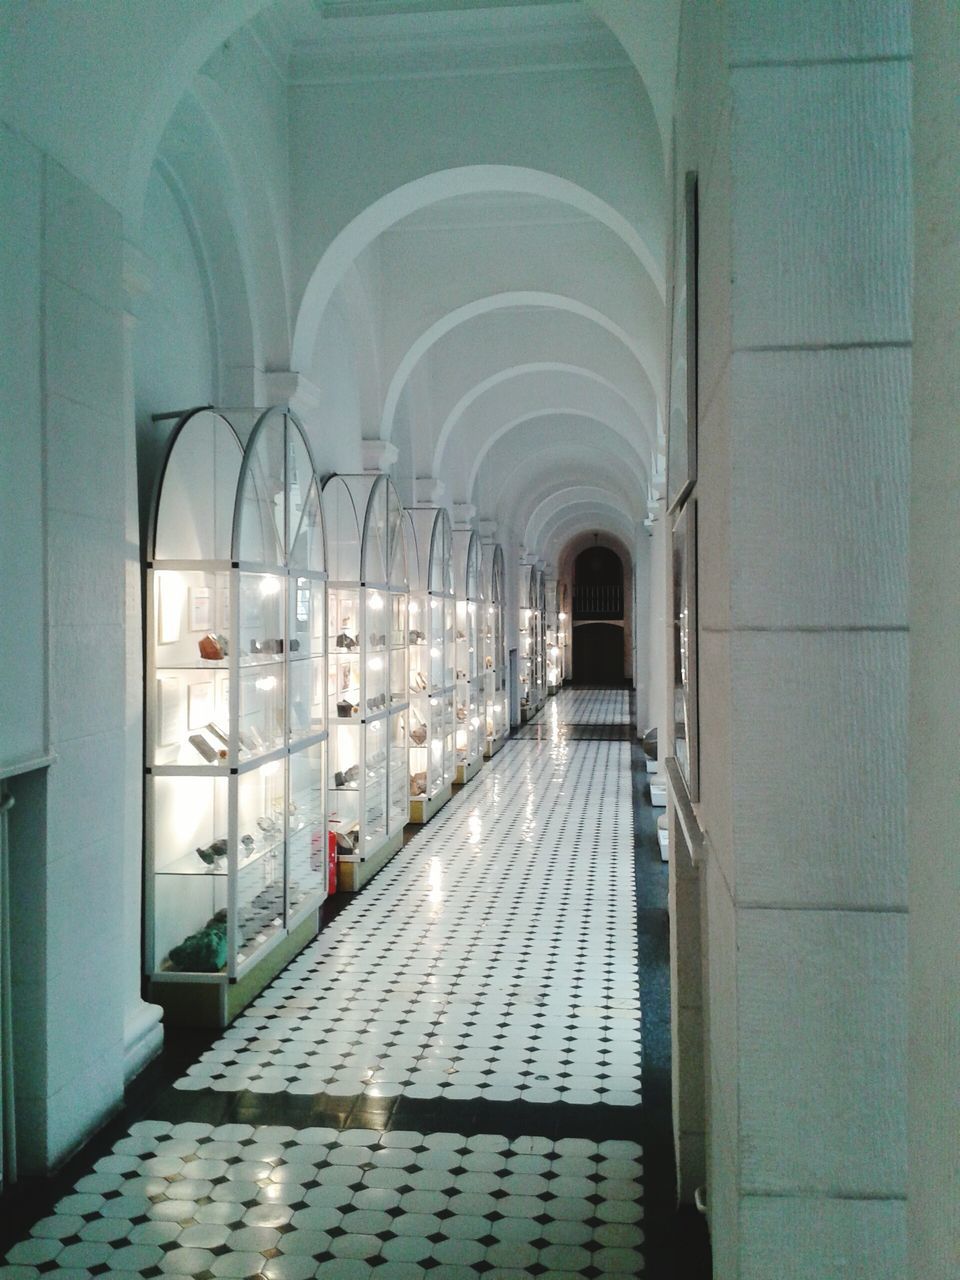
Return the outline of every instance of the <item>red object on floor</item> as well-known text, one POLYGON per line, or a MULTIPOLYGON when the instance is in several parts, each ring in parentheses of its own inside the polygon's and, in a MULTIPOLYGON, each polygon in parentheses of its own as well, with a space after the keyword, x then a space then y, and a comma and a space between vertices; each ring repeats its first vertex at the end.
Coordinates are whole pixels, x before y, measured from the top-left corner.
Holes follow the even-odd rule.
POLYGON ((328 837, 328 893, 333 895, 337 890, 337 847, 336 836, 334 832, 329 832, 328 837))

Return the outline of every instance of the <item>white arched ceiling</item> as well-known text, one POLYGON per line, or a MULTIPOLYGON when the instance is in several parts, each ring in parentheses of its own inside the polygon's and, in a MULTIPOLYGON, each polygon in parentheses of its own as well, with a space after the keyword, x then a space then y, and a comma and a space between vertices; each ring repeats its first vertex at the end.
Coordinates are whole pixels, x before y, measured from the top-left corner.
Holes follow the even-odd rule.
POLYGON ((476 319, 500 312, 511 312, 521 309, 552 311, 577 316, 602 330, 629 353, 644 372, 658 400, 662 399, 662 384, 661 365, 650 358, 650 349, 597 309, 575 299, 548 292, 514 291, 478 299, 444 315, 419 336, 404 355, 393 374, 385 395, 379 436, 387 441, 391 437, 397 406, 407 383, 417 368, 449 334, 476 319))
MULTIPOLYGON (((438 446, 432 474, 453 477, 464 489, 458 500, 470 501, 479 466, 493 444, 520 422, 557 415, 593 418, 605 423, 622 437, 624 447, 631 449, 647 473, 651 451, 649 429, 640 410, 616 388, 590 370, 571 367, 525 366, 503 370, 481 387, 474 388, 449 417, 445 427, 445 447, 438 446)), ((541 442, 541 448, 550 446, 547 436, 541 442)))
POLYGON ((419 474, 431 474, 433 466, 441 466, 446 444, 474 400, 517 368, 541 375, 541 396, 551 396, 555 373, 586 369, 596 385, 616 393, 635 411, 633 438, 642 441, 640 421, 654 421, 657 399, 645 372, 631 352, 604 328, 576 313, 548 308, 493 310, 451 329, 409 376, 398 406, 397 420, 418 422, 416 462, 419 474))
POLYGON ((598 493, 602 492, 606 501, 613 500, 634 518, 644 513, 638 507, 638 494, 643 495, 644 489, 633 482, 623 462, 618 469, 613 459, 603 456, 593 458, 589 469, 585 467, 583 453, 564 452, 559 455, 552 448, 548 459, 539 458, 533 452, 519 465, 514 465, 496 492, 495 504, 483 513, 492 516, 500 523, 514 522, 519 532, 528 523, 532 513, 560 492, 569 493, 571 489, 587 484, 598 493))
POLYGON ((631 514, 629 508, 617 502, 618 495, 607 489, 588 484, 574 484, 564 488, 559 488, 535 507, 527 517, 523 540, 525 546, 537 547, 543 543, 543 532, 559 514, 568 514, 579 506, 591 505, 595 510, 615 509, 628 519, 631 514))
POLYGON ((551 491, 558 479, 565 480, 571 474, 582 479, 587 472, 599 482, 633 494, 646 492, 646 475, 636 455, 624 449, 617 433, 597 420, 572 415, 564 418, 554 417, 547 426, 550 444, 549 456, 537 451, 543 437, 543 422, 538 417, 516 427, 511 435, 503 437, 487 454, 478 476, 474 492, 477 503, 490 510, 497 506, 515 506, 525 498, 538 502, 551 491))
POLYGON ((605 226, 560 203, 509 194, 464 197, 440 202, 399 222, 378 238, 384 298, 402 298, 405 306, 391 308, 384 327, 385 368, 394 370, 420 336, 445 316, 476 300, 508 292, 549 293, 576 300, 601 314, 630 335, 659 370, 664 364, 664 303, 651 280, 624 242, 605 226))
MULTIPOLYGON (((487 456, 476 487, 476 506, 481 518, 493 519, 499 529, 513 529, 520 542, 532 512, 559 491, 568 491, 573 487, 587 485, 634 519, 641 519, 645 513, 646 482, 643 476, 627 458, 614 433, 600 424, 578 420, 580 431, 591 430, 591 444, 588 451, 582 446, 553 446, 547 451, 537 447, 537 437, 529 438, 530 429, 542 429, 542 424, 536 421, 522 425, 501 440, 487 456)), ((551 439, 559 428, 556 420, 548 424, 551 439)))
POLYGON ((295 369, 308 368, 315 333, 333 293, 352 261, 381 235, 400 220, 439 201, 470 194, 511 193, 535 196, 567 205, 607 227, 621 239, 653 281, 661 298, 664 294, 664 274, 654 253, 638 230, 610 205, 571 181, 546 172, 504 165, 480 165, 449 169, 424 176, 385 195, 359 214, 334 238, 311 275, 304 292, 294 334, 292 359, 295 369))
MULTIPOLYGON (((119 22, 116 0, 84 0, 83 5, 43 4, 9 6, 2 39, 8 53, 4 117, 122 212, 127 235, 138 235, 148 180, 164 131, 181 98, 209 57, 245 25, 265 11, 306 10, 303 0, 293 0, 289 6, 270 0, 170 0, 138 8, 125 6, 119 22)), ((588 0, 590 10, 614 33, 638 73, 638 93, 649 96, 650 109, 665 140, 675 69, 678 0, 588 0)))
POLYGON ((587 414, 556 414, 546 410, 525 415, 515 422, 506 424, 480 462, 470 499, 482 518, 494 518, 501 523, 508 522, 527 494, 535 494, 538 502, 556 479, 565 480, 572 466, 581 480, 588 476, 601 482, 613 472, 622 483, 641 494, 646 494, 647 482, 644 463, 633 447, 625 442, 620 432, 605 422, 587 414))

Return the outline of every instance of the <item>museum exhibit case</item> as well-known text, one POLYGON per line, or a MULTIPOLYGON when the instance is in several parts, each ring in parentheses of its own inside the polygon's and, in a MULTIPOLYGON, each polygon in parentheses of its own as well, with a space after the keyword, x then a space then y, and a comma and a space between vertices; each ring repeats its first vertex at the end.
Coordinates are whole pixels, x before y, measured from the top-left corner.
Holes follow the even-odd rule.
POLYGON ((562 683, 559 611, 559 585, 555 580, 547 579, 545 583, 545 626, 544 631, 545 653, 545 669, 546 689, 548 697, 557 695, 562 683))
POLYGON ((570 680, 571 651, 570 616, 567 599, 568 588, 566 583, 558 583, 557 592, 557 642, 559 650, 559 674, 561 686, 570 680))
POLYGON ((145 590, 145 963, 150 999, 162 1005, 170 1022, 209 1026, 226 1025, 318 931, 318 908, 328 893, 330 864, 326 815, 326 551, 319 483, 307 441, 298 420, 286 409, 247 413, 204 408, 155 420, 174 423, 157 481, 149 517, 145 590))
POLYGON ((404 825, 408 822, 406 720, 408 710, 407 675, 407 552, 403 509, 391 480, 384 474, 336 475, 324 482, 323 499, 329 542, 328 620, 329 651, 328 710, 330 730, 328 784, 329 825, 336 844, 339 889, 358 890, 402 846, 404 825))
POLYGON ((538 571, 535 565, 521 564, 519 575, 519 673, 521 721, 525 723, 541 709, 544 700, 541 694, 542 675, 540 670, 541 652, 540 636, 541 626, 539 611, 540 596, 538 571))
POLYGON ((480 631, 482 623, 484 602, 482 590, 482 550, 479 536, 475 531, 459 529, 453 532, 453 550, 456 596, 455 746, 456 756, 455 782, 463 785, 478 772, 483 763, 485 743, 480 631))
POLYGON ((409 604, 409 746, 410 822, 425 823, 451 798, 456 765, 455 746, 456 598, 455 593, 452 531, 448 514, 443 508, 423 507, 407 511, 417 550, 411 557, 411 584, 409 604))
POLYGON ((545 705, 547 698, 547 683, 546 660, 547 655, 546 634, 546 581, 544 571, 538 570, 536 574, 535 596, 536 606, 533 612, 534 658, 532 693, 538 711, 545 705))
POLYGON ((484 720, 484 755, 488 760, 501 749, 508 737, 510 724, 507 679, 508 674, 505 644, 505 573, 503 552, 499 544, 487 543, 482 547, 482 591, 484 602, 481 615, 482 625, 480 633, 482 666, 482 712, 484 720))

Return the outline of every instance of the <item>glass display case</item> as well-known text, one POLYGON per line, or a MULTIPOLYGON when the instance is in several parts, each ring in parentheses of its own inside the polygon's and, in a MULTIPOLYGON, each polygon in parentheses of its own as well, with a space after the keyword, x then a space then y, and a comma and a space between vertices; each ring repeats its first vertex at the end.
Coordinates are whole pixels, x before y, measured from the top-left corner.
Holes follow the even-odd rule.
POLYGON ((486 544, 483 548, 482 571, 483 595, 481 639, 482 667, 482 700, 484 723, 484 756, 488 759, 497 753, 506 741, 509 733, 509 714, 504 622, 505 594, 504 555, 498 544, 486 544))
POLYGON ((337 848, 338 886, 348 891, 360 888, 402 845, 403 829, 408 820, 405 727, 408 709, 407 678, 407 558, 402 507, 393 484, 386 475, 334 475, 325 482, 323 497, 329 537, 329 667, 328 696, 330 735, 328 786, 329 823, 337 848))
POLYGON ((535 654, 534 685, 538 709, 545 705, 547 697, 547 684, 546 661, 547 657, 546 628, 547 615, 546 608, 546 581, 544 572, 538 569, 536 579, 536 608, 534 613, 535 623, 535 654))
POLYGON ((557 590, 557 640, 559 651, 559 675, 561 687, 570 679, 571 641, 570 629, 571 625, 567 597, 567 583, 559 583, 557 590))
POLYGON ((324 527, 318 480, 305 436, 295 417, 284 409, 230 417, 206 407, 176 417, 151 508, 146 574, 145 821, 145 961, 152 999, 163 1005, 171 1022, 225 1026, 318 930, 318 910, 329 884, 325 783, 327 738, 326 579, 324 527))
POLYGON ((546 580, 545 639, 545 667, 547 696, 553 696, 557 694, 562 683, 561 654, 559 639, 559 584, 554 580, 546 580))
POLYGON ((519 591, 519 676, 521 721, 526 723, 541 707, 539 679, 540 623, 538 612, 539 593, 538 572, 535 566, 521 564, 520 570, 519 591))
POLYGON ((456 672, 456 615, 452 531, 447 511, 436 508, 413 508, 408 514, 417 553, 411 559, 411 587, 409 605, 409 665, 410 709, 408 734, 410 783, 410 821, 425 824, 451 797, 455 772, 456 672))
POLYGON ((479 630, 482 622, 484 602, 482 590, 482 550, 478 533, 468 530, 455 530, 453 534, 454 567, 456 592, 456 725, 455 730, 456 782, 463 785, 478 772, 483 763, 485 738, 481 676, 481 646, 479 630))

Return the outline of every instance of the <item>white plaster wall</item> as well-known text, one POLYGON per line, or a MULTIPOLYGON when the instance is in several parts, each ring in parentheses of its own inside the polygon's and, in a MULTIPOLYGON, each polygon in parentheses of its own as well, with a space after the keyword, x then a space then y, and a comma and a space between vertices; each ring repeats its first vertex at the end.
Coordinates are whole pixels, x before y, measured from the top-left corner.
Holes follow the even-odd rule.
POLYGON ((116 475, 124 460, 122 301, 119 215, 55 162, 20 144, 17 155, 43 187, 41 220, 20 228, 33 238, 31 253, 40 264, 43 424, 46 476, 42 518, 48 598, 50 741, 56 759, 48 772, 43 816, 46 839, 34 848, 28 893, 18 913, 18 948, 26 943, 38 956, 17 996, 14 1013, 19 1049, 19 1095, 23 1170, 36 1173, 61 1159, 118 1104, 123 1089, 125 970, 139 959, 127 955, 123 890, 127 859, 140 853, 125 847, 123 784, 127 739, 124 720, 126 494, 116 475))
MULTIPOLYGON (((910 329, 909 42, 902 5, 775 5, 746 0, 721 10, 704 2, 685 5, 681 34, 677 184, 686 168, 698 169, 700 189, 700 460, 697 490, 700 529, 701 821, 707 835, 707 1165, 716 1276, 903 1275, 905 1239, 905 914, 906 509, 910 329)), ((695 1050, 685 1050, 690 1072, 701 1070, 695 1050)))
MULTIPOLYGON (((214 343, 215 316, 211 315, 211 285, 201 265, 182 210, 164 178, 155 169, 148 188, 141 244, 149 273, 148 287, 137 303, 137 322, 134 332, 134 378, 144 479, 150 480, 161 455, 161 446, 170 428, 151 424, 150 415, 178 410, 215 401, 218 381, 217 348, 214 343)), ((151 493, 149 486, 143 490, 144 510, 151 493)))
POLYGON ((956 945, 956 906, 960 892, 957 834, 960 829, 957 730, 960 714, 960 561, 957 551, 957 500, 960 489, 960 433, 956 417, 960 393, 960 333, 954 320, 960 311, 960 169, 957 152, 960 135, 960 28, 949 6, 916 5, 912 16, 915 48, 915 178, 916 258, 910 643, 910 961, 908 1274, 917 1280, 946 1280, 955 1274, 960 1253, 960 1196, 955 1137, 960 1128, 960 1020, 956 1017, 960 974, 960 954, 956 945))
POLYGON ((45 627, 46 602, 44 532, 34 513, 42 508, 44 494, 42 401, 39 373, 41 292, 40 227, 42 204, 42 186, 39 154, 6 126, 0 129, 0 166, 6 178, 2 184, 2 253, 3 379, 6 423, 0 441, 0 650, 4 655, 0 680, 0 769, 44 756, 47 745, 45 627))

